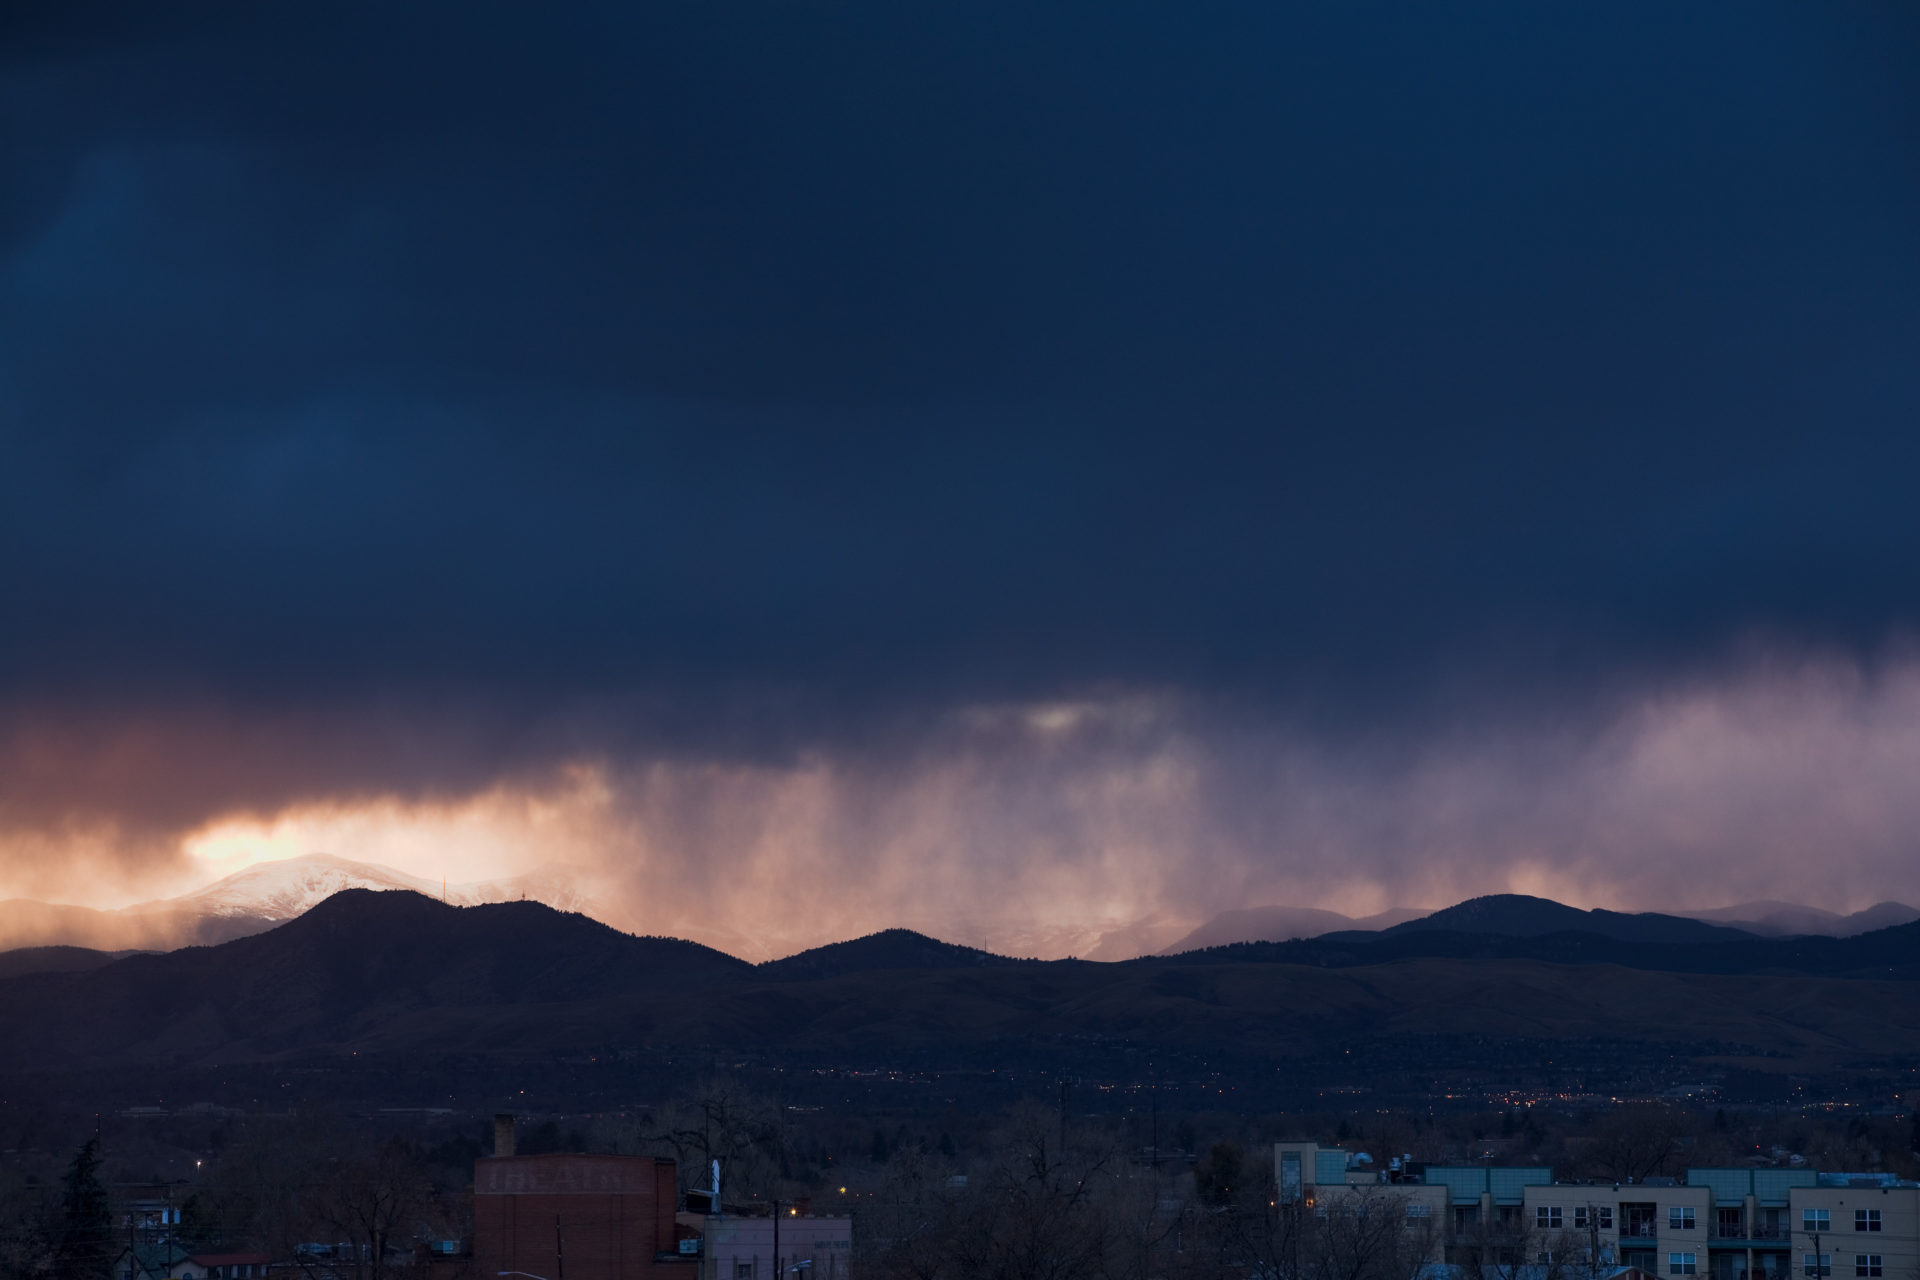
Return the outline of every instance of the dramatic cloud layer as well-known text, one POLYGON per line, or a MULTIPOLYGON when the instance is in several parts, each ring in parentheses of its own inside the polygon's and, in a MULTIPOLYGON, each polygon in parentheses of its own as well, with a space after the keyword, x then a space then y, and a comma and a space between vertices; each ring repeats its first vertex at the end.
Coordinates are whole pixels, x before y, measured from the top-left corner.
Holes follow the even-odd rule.
MULTIPOLYGON (((1314 902, 1359 915, 1396 905, 1438 905, 1480 892, 1517 891, 1621 909, 1715 907, 1767 893, 1844 911, 1920 892, 1913 837, 1920 823, 1920 660, 1894 655, 1870 672, 1844 660, 1749 661, 1733 677, 1643 690, 1589 723, 1534 721, 1349 738, 1340 746, 1262 718, 1167 697, 963 709, 913 735, 908 750, 882 759, 810 750, 786 761, 597 753, 438 795, 330 788, 324 769, 254 811, 234 811, 256 787, 243 775, 224 794, 208 780, 232 760, 182 766, 230 735, 93 744, 81 755, 146 763, 134 776, 209 797, 204 821, 150 836, 133 876, 81 869, 122 898, 174 888, 254 860, 321 850, 454 881, 560 866, 608 920, 639 931, 679 933, 758 959, 900 923, 1018 954, 1064 955, 1163 944, 1216 911, 1252 902, 1314 902)), ((74 852, 128 851, 127 831, 41 833, 46 883, 71 888, 74 852)), ((12 873, 32 876, 34 843, 16 827, 12 873)))
POLYGON ((899 920, 1045 950, 1154 913, 1184 917, 1262 897, 1363 909, 1509 886, 1622 907, 1791 894, 1838 906, 1911 895, 1913 667, 1902 639, 1920 616, 1920 361, 1920 75, 1920 14, 1899 6, 1308 7, 914 6, 764 6, 9 6, 0 43, 0 892, 112 902, 176 886, 245 846, 352 845, 435 875, 451 850, 483 869, 560 858, 591 868, 641 928, 808 940, 899 920))

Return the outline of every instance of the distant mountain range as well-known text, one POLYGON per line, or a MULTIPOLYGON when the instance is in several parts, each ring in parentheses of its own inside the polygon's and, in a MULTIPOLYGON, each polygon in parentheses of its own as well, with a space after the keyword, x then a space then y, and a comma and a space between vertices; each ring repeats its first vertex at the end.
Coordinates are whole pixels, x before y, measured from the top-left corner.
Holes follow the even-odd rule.
POLYGON ((261 919, 277 923, 295 918, 345 889, 406 890, 461 906, 524 900, 538 901, 560 910, 591 914, 595 905, 579 888, 571 870, 557 865, 508 879, 469 883, 435 883, 389 867, 322 854, 314 854, 255 864, 189 894, 124 909, 120 914, 183 912, 221 918, 261 919))
POLYGON ((1623 913, 1600 909, 1584 910, 1546 899, 1522 895, 1504 894, 1479 897, 1379 931, 1383 938, 1430 931, 1523 938, 1565 933, 1585 933, 1625 943, 1650 944, 1689 944, 1739 940, 1755 936, 1744 931, 1683 916, 1654 913, 1623 913))
MULTIPOLYGON (((58 964, 0 979, 0 1025, 33 1031, 0 1039, 0 1072, 48 1073, 75 1069, 289 1062, 354 1053, 408 1060, 429 1053, 479 1060, 667 1046, 858 1057, 931 1052, 950 1062, 996 1062, 1040 1046, 1213 1048, 1283 1060, 1388 1036, 1621 1040, 1670 1056, 1676 1043, 1704 1044, 1701 1054, 1764 1053, 1783 1062, 1859 1062, 1920 1054, 1920 922, 1847 938, 1770 939, 1712 927, 1693 941, 1627 941, 1593 932, 1510 934, 1402 927, 1292 943, 1250 943, 1114 964, 1013 960, 897 929, 756 966, 692 942, 636 936, 529 901, 457 907, 411 892, 349 889, 270 931, 216 946, 121 958, 57 955, 58 964)), ((1520 897, 1462 903, 1452 920, 1515 927, 1573 910, 1520 897)), ((1643 918, 1572 912, 1591 925, 1660 932, 1643 918)))
MULTIPOLYGON (((293 919, 344 889, 404 890, 463 906, 526 900, 588 915, 619 928, 630 923, 609 904, 584 891, 582 874, 560 865, 502 880, 442 885, 382 865, 316 854, 256 864, 189 894, 109 911, 23 900, 0 901, 0 951, 67 947, 109 952, 169 950, 189 945, 213 945, 258 933, 293 919)), ((1545 899, 1494 894, 1433 912, 1401 907, 1359 919, 1311 907, 1267 906, 1230 910, 1193 929, 1162 915, 1107 931, 1078 953, 1093 960, 1120 961, 1146 954, 1168 955, 1244 943, 1276 943, 1319 938, 1350 942, 1363 935, 1432 931, 1527 938, 1571 932, 1645 944, 1681 944, 1746 937, 1851 936, 1920 919, 1920 910, 1889 901, 1848 916, 1793 904, 1764 901, 1706 911, 1667 914, 1585 911, 1545 899)), ((836 947, 900 945, 874 941, 906 935, 898 929, 836 947)), ((811 951, 813 966, 838 963, 834 946, 811 951)))
POLYGON ((1427 930, 1530 938, 1564 932, 1586 933, 1626 942, 1681 944, 1752 937, 1826 936, 1843 938, 1920 920, 1920 909, 1888 901, 1849 915, 1778 902, 1755 902, 1720 909, 1666 914, 1581 910, 1547 899, 1511 894, 1480 897, 1432 913, 1403 908, 1357 919, 1318 909, 1274 906, 1238 909, 1222 913, 1158 953, 1164 955, 1240 943, 1279 942, 1380 933, 1391 935, 1427 930))
POLYGON ((946 943, 906 929, 892 929, 850 941, 815 948, 758 966, 760 975, 778 980, 801 981, 872 971, 995 968, 1045 963, 1001 956, 974 948, 946 943))
POLYGON ((1386 929, 1425 914, 1416 909, 1400 908, 1357 919, 1317 908, 1268 906, 1236 909, 1224 912, 1186 934, 1178 941, 1158 951, 1164 955, 1244 942, 1290 940, 1346 931, 1386 929))
POLYGON ((16 899, 0 901, 0 950, 76 947, 110 951, 169 950, 184 946, 212 945, 255 934, 299 916, 346 889, 404 890, 463 906, 523 900, 537 901, 561 910, 601 915, 599 907, 581 891, 575 876, 567 867, 550 867, 515 878, 443 886, 389 867, 321 853, 252 865, 191 893, 110 911, 16 899))
POLYGON ((1845 937, 1920 920, 1920 910, 1897 902, 1883 902, 1860 911, 1844 915, 1812 907, 1775 901, 1758 901, 1719 909, 1686 913, 1698 919, 1727 924, 1747 931, 1769 936, 1817 935, 1845 937))

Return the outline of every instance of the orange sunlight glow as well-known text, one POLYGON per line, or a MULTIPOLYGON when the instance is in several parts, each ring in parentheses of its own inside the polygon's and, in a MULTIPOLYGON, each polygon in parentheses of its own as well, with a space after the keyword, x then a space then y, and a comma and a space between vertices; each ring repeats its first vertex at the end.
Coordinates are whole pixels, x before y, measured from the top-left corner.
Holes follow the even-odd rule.
POLYGON ((760 761, 594 758, 436 798, 316 799, 204 819, 145 861, 115 850, 113 825, 0 831, 0 871, 50 901, 64 867, 69 900, 111 905, 185 891, 257 863, 320 852, 456 884, 548 873, 576 885, 578 907, 622 929, 685 936, 754 960, 898 926, 1018 956, 1105 955, 1157 950, 1223 909, 1268 905, 1317 906, 1359 916, 1394 907, 1434 907, 1480 893, 1517 892, 1624 910, 1705 908, 1776 896, 1843 911, 1920 893, 1911 851, 1920 811, 1920 660, 1869 675, 1841 661, 1757 666, 1738 677, 1644 693, 1598 724, 1435 735, 1419 752, 1382 761, 1275 730, 1223 729, 1169 698, 1123 698, 966 709, 895 752, 760 761))

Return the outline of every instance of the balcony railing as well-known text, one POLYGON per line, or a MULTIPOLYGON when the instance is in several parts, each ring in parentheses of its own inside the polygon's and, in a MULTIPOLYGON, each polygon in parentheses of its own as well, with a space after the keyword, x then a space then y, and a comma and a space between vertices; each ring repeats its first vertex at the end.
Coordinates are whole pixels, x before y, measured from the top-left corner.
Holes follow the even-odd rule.
POLYGON ((1793 1230, 1786 1224, 1762 1224, 1727 1226, 1716 1224, 1712 1232, 1712 1239, 1717 1242, 1726 1241, 1756 1241, 1789 1243, 1793 1230))

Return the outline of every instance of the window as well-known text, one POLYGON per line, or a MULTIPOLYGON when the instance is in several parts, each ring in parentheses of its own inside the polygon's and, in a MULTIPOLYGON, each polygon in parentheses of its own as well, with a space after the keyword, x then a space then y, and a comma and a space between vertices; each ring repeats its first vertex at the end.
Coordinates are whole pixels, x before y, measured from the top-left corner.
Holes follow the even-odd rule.
POLYGON ((1803 1223, 1802 1230, 1806 1232, 1827 1231, 1831 1229, 1831 1220, 1830 1209, 1803 1209, 1803 1223))
POLYGON ((1669 1275, 1693 1275, 1697 1273, 1697 1254, 1690 1252, 1674 1252, 1669 1254, 1669 1275))
POLYGON ((1858 1254, 1855 1257, 1855 1266, 1854 1273, 1856 1277, 1869 1278, 1875 1278, 1883 1276, 1883 1255, 1858 1254))
POLYGON ((1601 1230, 1611 1230, 1613 1226, 1613 1208, 1609 1206, 1598 1206, 1594 1211, 1596 1215, 1595 1225, 1601 1230))
POLYGON ((1674 1230, 1692 1230, 1695 1226, 1695 1211, 1693 1207, 1687 1206, 1669 1206, 1669 1229, 1674 1230))
POLYGON ((1815 1255, 1810 1253, 1804 1255, 1804 1275, 1808 1277, 1826 1277, 1831 1275, 1831 1255, 1825 1254, 1815 1255))
POLYGON ((1540 1229, 1560 1229, 1563 1225, 1563 1212, 1561 1206, 1540 1205, 1535 1207, 1535 1228, 1540 1229))
POLYGON ((1865 1231, 1878 1232, 1882 1230, 1881 1209, 1857 1209, 1854 1215, 1854 1230, 1859 1231, 1865 1231))
POLYGON ((1410 1202, 1407 1206, 1406 1217, 1410 1219, 1424 1219, 1432 1217, 1432 1205, 1415 1202, 1410 1202))
POLYGON ((735 1269, 736 1280, 752 1280, 755 1268, 754 1263, 750 1262, 736 1262, 735 1269))

